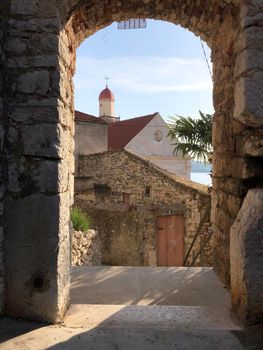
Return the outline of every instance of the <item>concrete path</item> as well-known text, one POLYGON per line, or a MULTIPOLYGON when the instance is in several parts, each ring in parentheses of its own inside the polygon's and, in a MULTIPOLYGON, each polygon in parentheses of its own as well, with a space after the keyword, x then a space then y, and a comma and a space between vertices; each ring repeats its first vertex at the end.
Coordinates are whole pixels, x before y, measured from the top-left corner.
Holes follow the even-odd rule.
POLYGON ((162 267, 109 267, 98 266, 96 267, 73 267, 72 271, 71 290, 71 303, 76 304, 92 304, 137 305, 180 305, 199 306, 203 305, 210 306, 221 306, 226 309, 230 308, 230 295, 218 279, 211 268, 162 267))
POLYGON ((212 270, 205 268, 198 269, 170 268, 94 267, 96 268, 74 268, 72 274, 72 304, 62 325, 53 326, 42 326, 36 323, 14 320, 8 318, 0 320, 0 350, 42 350, 46 349, 59 350, 155 350, 207 350, 263 350, 262 328, 244 329, 234 320, 230 317, 229 308, 229 296, 226 290, 216 278, 212 270))

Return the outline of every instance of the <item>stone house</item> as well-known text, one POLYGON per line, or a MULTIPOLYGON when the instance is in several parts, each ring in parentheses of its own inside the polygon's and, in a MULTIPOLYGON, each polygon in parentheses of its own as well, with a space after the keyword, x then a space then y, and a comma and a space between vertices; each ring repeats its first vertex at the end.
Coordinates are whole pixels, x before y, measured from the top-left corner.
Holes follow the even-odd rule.
MULTIPOLYGON (((171 173, 155 165, 148 160, 125 150, 118 150, 83 156, 79 157, 79 176, 75 178, 75 204, 85 210, 91 218, 94 228, 98 229, 102 245, 102 264, 119 265, 182 266, 201 220, 205 214, 207 208, 210 204, 210 195, 206 186, 197 184, 177 175, 171 173)), ((185 265, 191 265, 198 255, 195 266, 204 265, 211 265, 211 250, 209 244, 204 248, 199 257, 198 253, 207 237, 210 231, 206 230, 199 236, 185 265)))

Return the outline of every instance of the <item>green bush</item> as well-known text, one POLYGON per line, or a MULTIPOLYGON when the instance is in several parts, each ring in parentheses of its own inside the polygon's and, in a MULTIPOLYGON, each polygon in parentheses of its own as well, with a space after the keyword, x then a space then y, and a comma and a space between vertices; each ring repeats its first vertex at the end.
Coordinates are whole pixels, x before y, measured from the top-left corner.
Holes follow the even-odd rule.
POLYGON ((73 207, 71 211, 71 222, 72 220, 74 230, 79 231, 85 231, 89 230, 90 226, 90 219, 88 215, 82 210, 78 208, 74 207, 73 207))

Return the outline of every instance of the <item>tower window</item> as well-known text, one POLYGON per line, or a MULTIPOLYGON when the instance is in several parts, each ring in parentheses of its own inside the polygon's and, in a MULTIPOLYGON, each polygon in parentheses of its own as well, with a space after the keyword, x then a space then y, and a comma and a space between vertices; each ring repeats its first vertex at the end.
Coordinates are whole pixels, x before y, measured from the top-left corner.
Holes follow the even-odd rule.
POLYGON ((151 187, 150 186, 146 186, 145 189, 145 195, 146 197, 150 197, 151 193, 151 187))

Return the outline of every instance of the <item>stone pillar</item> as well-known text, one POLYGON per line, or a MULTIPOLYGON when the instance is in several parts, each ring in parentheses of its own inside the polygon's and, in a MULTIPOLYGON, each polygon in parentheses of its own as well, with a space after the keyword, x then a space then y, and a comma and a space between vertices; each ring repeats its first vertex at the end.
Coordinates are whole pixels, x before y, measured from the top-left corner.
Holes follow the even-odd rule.
POLYGON ((230 254, 229 250, 230 238, 230 229, 237 215, 243 200, 243 187, 241 174, 243 173, 244 161, 237 153, 235 146, 235 137, 246 128, 240 122, 236 122, 233 117, 235 100, 234 94, 235 78, 235 57, 236 49, 235 45, 238 35, 238 18, 229 18, 225 19, 219 34, 213 41, 212 55, 214 74, 213 73, 214 85, 214 100, 215 112, 213 126, 213 144, 214 148, 213 155, 213 180, 212 203, 212 221, 214 225, 213 254, 213 265, 217 274, 226 285, 230 286, 230 254))
POLYGON ((241 18, 241 31, 237 43, 239 51, 236 59, 235 82, 235 101, 234 118, 245 126, 245 130, 236 137, 237 153, 243 158, 245 165, 241 174, 244 186, 247 193, 244 203, 231 230, 231 243, 230 247, 231 267, 231 292, 233 309, 244 322, 251 324, 263 321, 263 218, 262 214, 263 210, 263 166, 263 86, 263 26, 262 3, 258 1, 251 1, 248 5, 242 7, 241 18))
POLYGON ((66 72, 68 63, 61 31, 60 17, 54 1, 29 1, 11 0, 10 16, 8 29, 9 35, 5 47, 5 67, 7 79, 5 89, 5 96, 8 125, 6 146, 8 170, 8 186, 5 198, 4 218, 5 226, 4 255, 6 279, 6 289, 5 312, 10 316, 32 319, 54 323, 61 320, 69 304, 70 270, 69 222, 73 193, 73 141, 74 123, 71 90, 66 91, 62 83, 67 79, 66 72))
POLYGON ((1 156, 0 169, 0 227, 0 316, 3 312, 4 298, 4 272, 3 249, 3 243, 4 235, 2 223, 3 221, 3 200, 5 192, 6 186, 6 177, 4 157, 4 140, 5 136, 4 117, 3 87, 4 72, 3 65, 3 60, 4 58, 3 51, 5 35, 4 29, 6 26, 6 16, 4 15, 6 10, 6 2, 1 0, 0 7, 0 152, 1 156))
POLYGON ((241 209, 234 224, 231 229, 231 242, 230 246, 231 260, 231 289, 232 307, 234 311, 244 323, 253 324, 263 322, 263 189, 249 190, 241 209))

